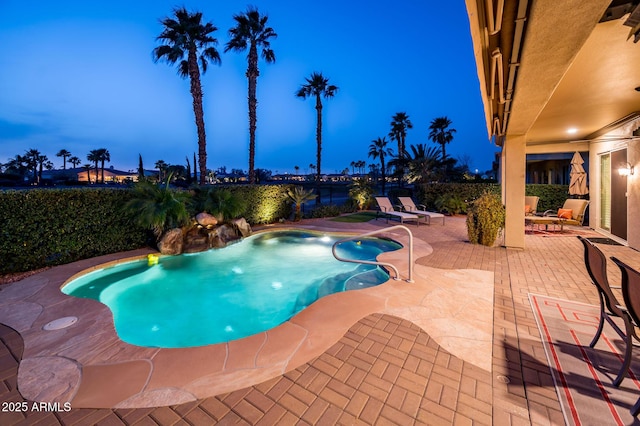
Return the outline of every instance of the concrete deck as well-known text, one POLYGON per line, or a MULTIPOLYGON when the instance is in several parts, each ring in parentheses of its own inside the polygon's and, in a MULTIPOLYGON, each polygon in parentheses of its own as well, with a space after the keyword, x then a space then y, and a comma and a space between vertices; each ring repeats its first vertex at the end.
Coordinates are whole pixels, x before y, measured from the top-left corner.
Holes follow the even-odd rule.
MULTIPOLYGON (((397 423, 562 424, 563 419, 526 294, 532 292, 597 304, 597 296, 583 267, 581 244, 571 233, 554 236, 526 235, 527 250, 521 251, 467 244, 464 218, 448 218, 446 225, 408 226, 416 237, 415 284, 393 281, 375 288, 326 297, 278 329, 234 343, 182 350, 146 349, 112 341, 113 326, 98 302, 71 308, 69 300, 56 300, 59 284, 78 271, 115 257, 85 261, 59 267, 0 289, 0 321, 16 329, 20 335, 5 326, 0 332, 4 347, 0 344, 0 369, 5 385, 2 400, 45 399, 71 402, 71 412, 39 413, 35 411, 0 413, 0 424, 32 423, 36 418, 50 424, 202 424, 232 420, 247 424, 298 423, 321 424, 325 422, 397 423), (42 332, 42 325, 70 312, 80 312, 80 321, 62 332, 42 332), (92 410, 82 406, 122 408, 92 410), (17 360, 23 360, 16 378, 17 360)), ((388 226, 381 220, 362 225, 318 220, 305 222, 304 226, 366 232, 388 226)), ((625 247, 601 245, 602 250, 640 267, 640 253, 625 247)), ((406 253, 395 252, 385 255, 397 258, 403 274, 407 274, 406 253)), ((611 264, 610 279, 615 282, 617 270, 611 264)), ((407 238, 399 233, 393 239, 407 238)))

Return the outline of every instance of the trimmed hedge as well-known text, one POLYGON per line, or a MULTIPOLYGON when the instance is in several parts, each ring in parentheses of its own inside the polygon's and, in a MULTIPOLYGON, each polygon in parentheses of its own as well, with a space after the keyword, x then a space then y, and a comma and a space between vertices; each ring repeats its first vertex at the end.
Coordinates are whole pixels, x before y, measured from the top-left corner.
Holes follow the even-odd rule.
POLYGON ((239 197, 245 201, 248 207, 244 215, 245 218, 251 225, 272 223, 282 218, 286 218, 290 216, 292 212, 292 206, 287 200, 285 192, 294 185, 282 184, 284 185, 224 185, 223 187, 239 197))
MULTIPOLYGON (((438 198, 444 195, 451 194, 467 203, 469 203, 479 198, 483 193, 488 192, 494 194, 501 195, 501 185, 493 183, 434 183, 432 184, 425 184, 415 185, 412 195, 410 189, 396 189, 389 191, 389 195, 394 200, 399 196, 408 196, 413 195, 418 203, 426 205, 429 210, 437 210, 436 206, 438 198)), ((543 212, 547 210, 556 210, 562 206, 567 198, 571 198, 568 192, 568 185, 532 184, 525 184, 525 195, 530 196, 536 196, 540 197, 539 203, 537 208, 538 212, 543 212)))
MULTIPOLYGON (((96 188, 76 188, 72 189, 34 189, 15 191, 0 191, 0 274, 19 272, 68 263, 82 259, 138 248, 153 244, 155 240, 150 231, 136 225, 132 216, 125 213, 122 207, 133 195, 130 189, 96 188)), ((245 200, 249 207, 245 215, 246 220, 252 225, 270 223, 289 216, 292 209, 283 196, 289 185, 231 185, 225 187, 245 200)))
POLYGON ((0 273, 19 272, 72 262, 81 259, 137 248, 144 246, 148 238, 148 231, 135 226, 130 217, 121 212, 121 207, 130 197, 130 191, 123 189, 33 189, 29 190, 0 192, 0 273))

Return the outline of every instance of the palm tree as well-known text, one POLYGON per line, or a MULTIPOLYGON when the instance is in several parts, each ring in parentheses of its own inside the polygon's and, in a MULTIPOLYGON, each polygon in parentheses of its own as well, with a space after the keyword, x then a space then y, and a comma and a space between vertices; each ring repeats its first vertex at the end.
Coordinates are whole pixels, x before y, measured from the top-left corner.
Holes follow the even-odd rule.
POLYGON ((368 156, 374 159, 378 158, 380 159, 382 174, 381 172, 382 182, 382 193, 384 196, 385 192, 386 176, 385 172, 386 168, 385 163, 385 157, 393 155, 392 149, 387 147, 387 141, 384 137, 382 138, 378 137, 377 139, 373 140, 369 147, 369 151, 368 156))
POLYGON ((58 157, 62 157, 63 159, 63 170, 66 170, 66 163, 67 157, 71 156, 71 153, 65 149, 61 149, 56 155, 58 157))
POLYGON ((75 169, 81 162, 81 160, 76 156, 72 156, 74 157, 69 158, 69 163, 73 165, 75 169))
POLYGON ((426 144, 419 144, 417 145, 411 145, 411 154, 405 152, 404 157, 408 171, 407 176, 407 180, 409 183, 420 182, 425 183, 434 180, 438 174, 438 169, 442 166, 442 162, 440 161, 437 148, 433 147, 426 148, 426 144))
MULTIPOLYGON (((87 174, 87 182, 90 183, 90 175, 91 165, 90 163, 88 164, 84 164, 83 167, 86 170, 87 174)), ((96 165, 96 169, 97 171, 97 167, 96 165)), ((96 176, 96 180, 97 182, 97 178, 96 176)), ((89 161, 91 161, 90 159, 89 161)), ((96 175, 97 177, 97 174, 96 175)))
POLYGON ((36 160, 37 160, 38 170, 38 174, 37 178, 38 184, 40 184, 42 180, 42 176, 43 168, 47 168, 45 169, 50 170, 53 168, 53 163, 51 163, 46 155, 39 155, 36 160))
POLYGON ((29 149, 22 158, 27 168, 32 172, 33 178, 33 183, 38 183, 38 162, 41 155, 40 151, 36 149, 29 149))
POLYGON ((452 123, 448 117, 444 116, 443 117, 439 117, 432 120, 429 129, 430 129, 429 138, 433 142, 441 145, 442 161, 445 161, 446 157, 445 145, 451 142, 453 138, 453 134, 457 130, 449 127, 452 123))
POLYGON ((294 166, 294 167, 296 175, 297 176, 299 172, 300 167, 298 165, 294 166))
MULTIPOLYGON (((99 148, 101 149, 93 150, 95 151, 97 156, 97 160, 101 163, 101 183, 105 184, 104 183, 104 167, 105 161, 110 163, 110 154, 108 150, 104 148, 99 148)), ((96 162, 96 166, 97 168, 97 164, 96 162)))
POLYGON ((87 156, 87 160, 94 163, 95 165, 95 183, 99 182, 98 181, 98 172, 99 168, 98 167, 98 163, 100 160, 100 153, 96 150, 91 150, 87 156))
POLYGON ((219 65, 221 61, 216 47, 218 40, 210 35, 218 29, 210 22, 202 24, 202 12, 189 13, 184 7, 174 9, 174 15, 176 19, 166 18, 161 21, 165 29, 156 39, 164 43, 153 50, 153 57, 156 62, 162 59, 172 65, 178 63, 178 74, 183 78, 189 77, 191 94, 193 99, 193 106, 198 136, 198 149, 200 176, 200 183, 202 186, 205 182, 207 156, 206 151, 206 139, 202 98, 203 94, 200 79, 200 66, 203 74, 207 71, 208 60, 219 65))
POLYGON ((249 148, 249 183, 255 183, 255 137, 257 117, 257 101, 256 97, 257 79, 259 75, 258 64, 258 49, 261 48, 261 56, 268 63, 275 63, 275 54, 271 48, 269 39, 278 37, 272 28, 267 26, 268 16, 260 14, 257 8, 249 6, 244 14, 237 14, 233 17, 237 25, 228 31, 230 39, 225 46, 224 52, 232 51, 241 52, 249 48, 249 52, 247 57, 248 63, 246 74, 248 81, 248 95, 249 133, 250 137, 249 148))
POLYGON ((396 141, 398 145, 398 151, 399 155, 403 155, 405 151, 405 146, 406 136, 407 130, 413 128, 412 122, 410 120, 408 115, 404 112, 398 112, 393 116, 390 124, 391 130, 388 135, 390 139, 396 141))
POLYGON ((146 180, 144 180, 135 184, 133 192, 133 198, 126 203, 124 208, 133 214, 137 223, 143 227, 151 229, 158 240, 165 230, 182 226, 188 223, 190 217, 185 204, 188 197, 188 193, 179 191, 175 192, 169 188, 169 182, 164 186, 159 186, 146 180))
POLYGON ((158 169, 159 173, 158 174, 158 181, 162 183, 164 170, 168 167, 168 164, 163 160, 158 160, 155 164, 155 168, 158 169))
POLYGON ((295 204, 295 221, 299 221, 301 218, 301 207, 305 202, 313 200, 316 197, 312 190, 306 190, 300 186, 296 186, 292 189, 288 189, 286 193, 286 197, 295 204))
POLYGON ((306 82, 305 84, 301 85, 300 89, 296 92, 296 96, 305 99, 308 97, 314 96, 316 101, 317 121, 316 135, 317 149, 317 158, 316 162, 317 166, 317 174, 316 181, 319 189, 321 172, 321 159, 322 137, 322 110, 323 106, 321 100, 323 96, 327 99, 332 98, 338 90, 337 86, 329 84, 329 80, 323 76, 321 72, 313 72, 309 78, 305 78, 306 82))

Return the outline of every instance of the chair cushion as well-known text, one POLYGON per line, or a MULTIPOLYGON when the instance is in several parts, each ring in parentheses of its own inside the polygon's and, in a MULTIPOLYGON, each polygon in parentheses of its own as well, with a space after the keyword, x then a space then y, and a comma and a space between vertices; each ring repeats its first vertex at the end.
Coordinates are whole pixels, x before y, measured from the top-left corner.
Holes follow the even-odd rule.
POLYGON ((558 218, 571 219, 573 218, 573 210, 571 209, 566 209, 560 208, 558 211, 558 215, 557 213, 558 218))

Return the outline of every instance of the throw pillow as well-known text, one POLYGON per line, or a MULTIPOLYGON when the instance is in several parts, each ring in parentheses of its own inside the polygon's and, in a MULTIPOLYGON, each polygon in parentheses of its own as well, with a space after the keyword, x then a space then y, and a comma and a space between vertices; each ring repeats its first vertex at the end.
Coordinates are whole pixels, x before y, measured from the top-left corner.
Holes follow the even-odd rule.
POLYGON ((527 214, 531 213, 531 209, 530 205, 525 205, 525 214, 527 214))
POLYGON ((560 208, 558 211, 558 215, 557 213, 558 218, 571 219, 572 219, 572 213, 573 213, 572 209, 564 209, 560 208))

